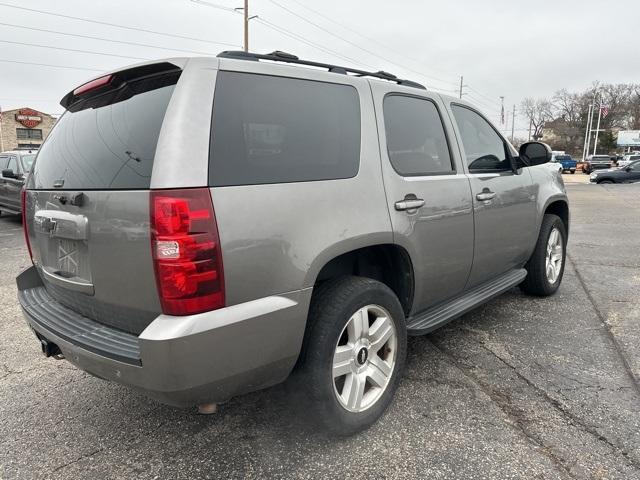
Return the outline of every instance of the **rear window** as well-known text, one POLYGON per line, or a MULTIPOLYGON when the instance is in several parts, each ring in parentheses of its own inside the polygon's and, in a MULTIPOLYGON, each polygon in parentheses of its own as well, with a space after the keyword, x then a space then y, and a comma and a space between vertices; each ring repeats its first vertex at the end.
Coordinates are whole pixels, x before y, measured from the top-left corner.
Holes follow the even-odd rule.
POLYGON ((567 160, 571 160, 571 157, 568 155, 556 155, 556 157, 555 157, 558 161, 567 160))
POLYGON ((103 106, 65 113, 59 120, 39 152, 33 168, 33 185, 35 189, 149 189, 155 152, 163 120, 178 77, 174 75, 168 80, 158 81, 158 75, 130 82, 130 86, 137 93, 127 99, 103 106))
POLYGON ((360 110, 358 93, 354 87, 343 85, 272 76, 231 72, 220 72, 217 79, 214 101, 210 156, 209 181, 211 186, 226 186, 294 182, 349 178, 356 175, 359 167, 360 145, 360 110))

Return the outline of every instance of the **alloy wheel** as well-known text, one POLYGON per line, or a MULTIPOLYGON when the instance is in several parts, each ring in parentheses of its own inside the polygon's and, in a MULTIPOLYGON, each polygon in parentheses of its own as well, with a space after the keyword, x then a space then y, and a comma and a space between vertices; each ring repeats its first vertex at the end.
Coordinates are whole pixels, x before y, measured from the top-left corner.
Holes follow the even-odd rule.
POLYGON ((546 263, 545 268, 547 279, 550 284, 554 284, 557 280, 562 270, 563 256, 563 241, 562 236, 558 228, 555 227, 551 230, 547 244, 546 257, 546 263))
POLYGON ((385 391, 392 377, 396 363, 397 349, 397 335, 395 325, 388 311, 377 305, 368 305, 361 308, 350 317, 339 337, 333 356, 332 373, 335 396, 342 407, 351 412, 363 412, 375 404, 385 391))

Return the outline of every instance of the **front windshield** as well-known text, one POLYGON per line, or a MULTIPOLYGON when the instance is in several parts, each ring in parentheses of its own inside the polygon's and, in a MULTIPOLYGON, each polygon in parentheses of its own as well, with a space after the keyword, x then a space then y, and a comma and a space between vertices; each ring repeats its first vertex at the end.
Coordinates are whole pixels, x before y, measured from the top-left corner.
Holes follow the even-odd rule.
POLYGON ((32 154, 28 155, 24 155, 20 158, 22 158, 22 163, 24 171, 27 172, 31 171, 31 168, 34 161, 36 155, 35 154, 32 154))

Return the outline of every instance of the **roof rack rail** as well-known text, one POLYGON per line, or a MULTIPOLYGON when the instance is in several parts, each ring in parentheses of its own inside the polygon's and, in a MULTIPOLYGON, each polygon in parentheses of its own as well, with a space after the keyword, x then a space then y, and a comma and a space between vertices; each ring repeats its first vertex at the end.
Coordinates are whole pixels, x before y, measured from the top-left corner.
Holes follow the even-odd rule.
POLYGON ((223 51, 216 57, 254 61, 265 60, 303 65, 322 68, 326 68, 329 72, 343 74, 351 74, 361 77, 372 77, 394 82, 400 85, 427 90, 425 86, 419 83, 409 80, 401 79, 394 75, 384 71, 370 72, 358 69, 311 61, 301 60, 296 56, 286 52, 277 51, 267 54, 262 54, 240 51, 223 51))

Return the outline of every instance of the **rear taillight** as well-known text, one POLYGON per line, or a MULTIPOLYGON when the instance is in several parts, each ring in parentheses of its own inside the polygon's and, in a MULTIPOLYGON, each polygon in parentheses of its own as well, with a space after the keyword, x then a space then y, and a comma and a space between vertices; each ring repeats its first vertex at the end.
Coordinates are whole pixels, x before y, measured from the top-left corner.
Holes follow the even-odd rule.
POLYGON ((32 251, 29 238, 27 222, 27 201, 26 203, 27 194, 26 189, 23 188, 21 192, 21 200, 22 222, 25 241, 28 250, 31 261, 33 258, 32 251))
POLYGON ((157 285, 163 312, 172 315, 186 315, 199 313, 223 307, 225 303, 223 269, 219 237, 210 192, 205 188, 174 190, 155 190, 150 193, 151 239, 157 285))

